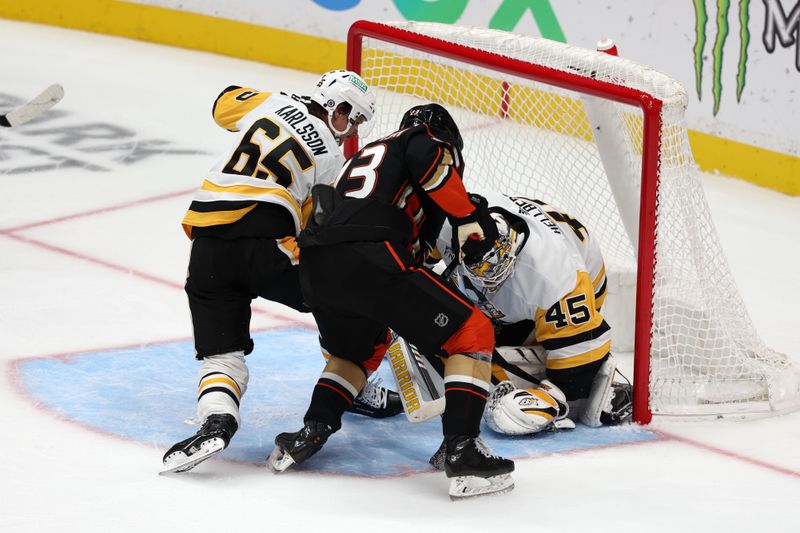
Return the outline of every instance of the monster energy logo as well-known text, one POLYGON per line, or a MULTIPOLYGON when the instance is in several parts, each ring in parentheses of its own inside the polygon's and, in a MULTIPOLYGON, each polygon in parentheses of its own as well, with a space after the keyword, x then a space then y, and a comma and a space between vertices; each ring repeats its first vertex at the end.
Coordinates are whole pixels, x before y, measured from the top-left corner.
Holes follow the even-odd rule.
MULTIPOLYGON (((787 48, 794 44, 796 48, 795 68, 800 72, 800 0, 795 5, 787 18, 780 0, 762 0, 766 10, 762 39, 765 47, 770 54, 774 52, 776 35, 783 47, 787 48)), ((713 66, 712 92, 714 100, 713 114, 718 113, 722 91, 722 70, 724 45, 730 31, 728 17, 731 6, 731 0, 716 0, 716 23, 717 31, 712 50, 713 66)), ((748 55, 748 47, 750 43, 749 25, 750 21, 750 0, 739 0, 738 5, 739 39, 739 56, 736 79, 736 102, 740 102, 746 79, 748 55)), ((708 17, 705 0, 693 0, 696 17, 696 40, 694 48, 694 63, 698 98, 702 100, 702 85, 703 55, 706 44, 706 28, 708 17)))

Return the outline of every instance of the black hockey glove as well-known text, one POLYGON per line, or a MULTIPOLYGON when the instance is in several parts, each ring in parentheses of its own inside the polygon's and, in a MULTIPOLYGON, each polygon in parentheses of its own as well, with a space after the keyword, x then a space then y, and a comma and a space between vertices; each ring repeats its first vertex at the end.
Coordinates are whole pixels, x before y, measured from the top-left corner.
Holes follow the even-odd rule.
POLYGON ((451 244, 457 261, 461 260, 465 263, 470 264, 479 261, 487 252, 491 250, 498 235, 497 227, 489 212, 487 199, 474 193, 468 196, 476 209, 472 214, 466 217, 452 221, 453 233, 451 244))

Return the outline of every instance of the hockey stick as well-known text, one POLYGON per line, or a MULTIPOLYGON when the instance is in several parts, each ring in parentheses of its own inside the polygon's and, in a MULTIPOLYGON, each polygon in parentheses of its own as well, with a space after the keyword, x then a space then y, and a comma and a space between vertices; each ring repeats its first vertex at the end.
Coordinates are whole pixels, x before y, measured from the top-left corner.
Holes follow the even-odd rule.
POLYGON ((393 332, 393 339, 387 352, 406 416, 410 422, 421 422, 442 414, 445 407, 445 399, 442 393, 436 385, 433 377, 432 370, 421 354, 410 344, 393 332))
POLYGON ((441 276, 447 280, 460 262, 459 258, 455 257, 446 267, 444 271, 442 272, 441 276))
MULTIPOLYGON (((537 385, 541 385, 541 380, 517 366, 510 363, 504 358, 496 347, 493 352, 492 362, 496 364, 505 371, 533 384, 537 385)), ((523 358, 527 359, 523 352, 527 347, 521 347, 512 348, 519 353, 523 358)), ((526 349, 532 352, 532 349, 528 348, 526 349)))
POLYGON ((52 107, 62 99, 64 95, 64 90, 62 86, 58 84, 53 84, 29 102, 12 110, 5 114, 0 115, 0 126, 7 127, 16 127, 28 122, 40 116, 52 107))

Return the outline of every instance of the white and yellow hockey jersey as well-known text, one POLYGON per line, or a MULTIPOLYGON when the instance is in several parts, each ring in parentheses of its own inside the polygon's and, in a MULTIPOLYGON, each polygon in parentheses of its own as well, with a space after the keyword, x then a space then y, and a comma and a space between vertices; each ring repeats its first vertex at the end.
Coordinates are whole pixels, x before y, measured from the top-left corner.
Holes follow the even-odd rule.
MULTIPOLYGON (((487 198, 490 209, 496 205, 517 216, 528 225, 529 235, 517 258, 512 275, 492 293, 472 282, 457 269, 455 279, 457 286, 496 324, 507 325, 531 321, 530 333, 522 345, 536 345, 545 352, 547 370, 569 369, 597 361, 609 353, 611 344, 609 327, 600 313, 606 290, 605 268, 599 247, 580 223, 566 214, 538 200, 517 196, 511 197, 491 192, 480 193, 487 198)), ((447 265, 452 261, 453 253, 450 247, 452 230, 446 223, 436 243, 447 265)))
POLYGON ((215 100, 213 116, 218 125, 238 134, 231 147, 206 175, 202 184, 194 195, 191 205, 182 222, 185 231, 191 239, 193 227, 205 227, 230 224, 241 219, 262 201, 282 206, 291 214, 297 234, 301 230, 311 209, 310 190, 314 184, 332 184, 344 164, 344 157, 333 135, 323 121, 309 114, 305 105, 289 96, 257 91, 249 88, 229 87, 215 100))

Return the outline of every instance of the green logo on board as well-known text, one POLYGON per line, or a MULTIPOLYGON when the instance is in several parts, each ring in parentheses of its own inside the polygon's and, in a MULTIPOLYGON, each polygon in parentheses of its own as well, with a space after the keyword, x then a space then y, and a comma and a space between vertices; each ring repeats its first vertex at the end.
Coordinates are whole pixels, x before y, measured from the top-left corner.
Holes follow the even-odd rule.
MULTIPOLYGON (((776 37, 784 48, 794 45, 796 49, 795 69, 800 70, 800 0, 796 1, 795 5, 787 15, 780 0, 761 0, 765 7, 765 18, 763 26, 762 41, 767 52, 772 54, 776 46, 776 37)), ((714 115, 718 114, 723 87, 722 78, 723 52, 724 46, 730 32, 728 19, 732 0, 715 0, 716 12, 714 17, 717 29, 712 50, 713 69, 712 92, 714 101, 713 110, 714 115)), ((738 0, 737 18, 739 28, 738 33, 739 39, 736 81, 736 98, 739 103, 746 81, 748 54, 748 46, 750 42, 750 0, 738 0)), ((705 0, 693 0, 696 18, 694 56, 697 97, 702 100, 702 74, 704 58, 703 54, 706 44, 706 28, 709 18, 705 0)))
POLYGON ((354 75, 350 75, 349 81, 362 92, 365 93, 368 91, 368 85, 361 79, 354 75))

